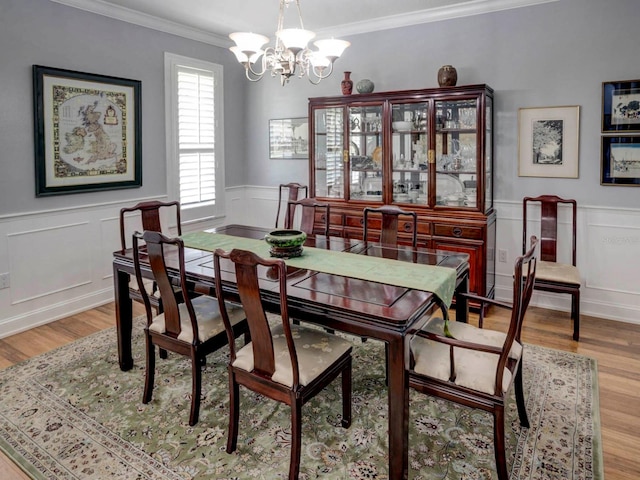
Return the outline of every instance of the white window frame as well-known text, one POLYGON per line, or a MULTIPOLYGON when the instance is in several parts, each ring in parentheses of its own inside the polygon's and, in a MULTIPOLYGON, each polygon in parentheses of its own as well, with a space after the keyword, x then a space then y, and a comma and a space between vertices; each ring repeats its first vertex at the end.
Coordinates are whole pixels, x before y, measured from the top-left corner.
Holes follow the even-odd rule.
POLYGON ((167 170, 167 190, 169 198, 173 200, 180 200, 180 175, 178 132, 178 85, 177 74, 180 66, 212 72, 214 80, 214 115, 215 141, 214 145, 216 174, 215 183, 216 197, 214 201, 210 201, 181 206, 181 215, 183 223, 207 221, 224 217, 225 213, 225 200, 224 161, 225 157, 224 138, 223 66, 213 63, 165 52, 165 98, 167 170))

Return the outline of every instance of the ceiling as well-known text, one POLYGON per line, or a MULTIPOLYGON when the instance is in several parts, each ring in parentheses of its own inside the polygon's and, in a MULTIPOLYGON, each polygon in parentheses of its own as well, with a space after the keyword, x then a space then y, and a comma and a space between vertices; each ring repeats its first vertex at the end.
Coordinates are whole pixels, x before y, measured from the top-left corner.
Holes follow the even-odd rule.
MULTIPOLYGON (((279 0, 50 0, 55 2, 143 26, 224 47, 231 45, 228 34, 235 31, 250 31, 263 34, 272 38, 277 24, 279 0)), ((491 12, 559 0, 301 0, 300 5, 305 28, 318 33, 318 38, 332 36, 339 37, 491 12)), ((285 13, 285 27, 297 26, 297 14, 294 4, 290 4, 285 13)))

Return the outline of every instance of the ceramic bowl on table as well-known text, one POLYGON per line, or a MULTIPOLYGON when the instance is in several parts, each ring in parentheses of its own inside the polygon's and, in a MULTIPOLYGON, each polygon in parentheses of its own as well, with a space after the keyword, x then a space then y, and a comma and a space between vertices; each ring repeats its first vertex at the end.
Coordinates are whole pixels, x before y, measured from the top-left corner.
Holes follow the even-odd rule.
POLYGON ((302 255, 303 249, 302 245, 303 245, 307 237, 306 233, 299 230, 291 229, 277 229, 272 231, 265 236, 265 240, 270 246, 270 256, 278 258, 294 258, 302 255))

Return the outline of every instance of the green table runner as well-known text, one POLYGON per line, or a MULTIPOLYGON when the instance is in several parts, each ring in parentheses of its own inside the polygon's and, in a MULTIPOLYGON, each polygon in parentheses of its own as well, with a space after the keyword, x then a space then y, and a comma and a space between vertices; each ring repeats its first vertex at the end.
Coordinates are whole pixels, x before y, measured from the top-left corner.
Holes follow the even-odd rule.
MULTIPOLYGON (((424 291, 431 292, 438 296, 446 306, 451 304, 457 275, 455 269, 430 265, 418 264, 371 256, 315 248, 304 246, 303 256, 284 260, 288 266, 336 275, 424 291)), ((234 248, 249 250, 264 258, 270 258, 270 247, 265 241, 202 231, 185 234, 181 237, 187 247, 213 252, 218 248, 228 251, 234 248)))

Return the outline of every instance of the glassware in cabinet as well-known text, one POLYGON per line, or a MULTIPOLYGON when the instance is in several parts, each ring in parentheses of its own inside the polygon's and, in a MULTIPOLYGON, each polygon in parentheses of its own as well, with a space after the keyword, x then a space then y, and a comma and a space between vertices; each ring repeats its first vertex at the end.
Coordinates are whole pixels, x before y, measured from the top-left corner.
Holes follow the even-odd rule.
POLYGON ((339 198, 344 198, 344 177, 345 173, 343 156, 344 146, 344 123, 343 108, 337 107, 319 108, 314 111, 314 129, 312 133, 314 141, 314 156, 315 166, 313 170, 315 178, 315 195, 320 197, 339 198))

